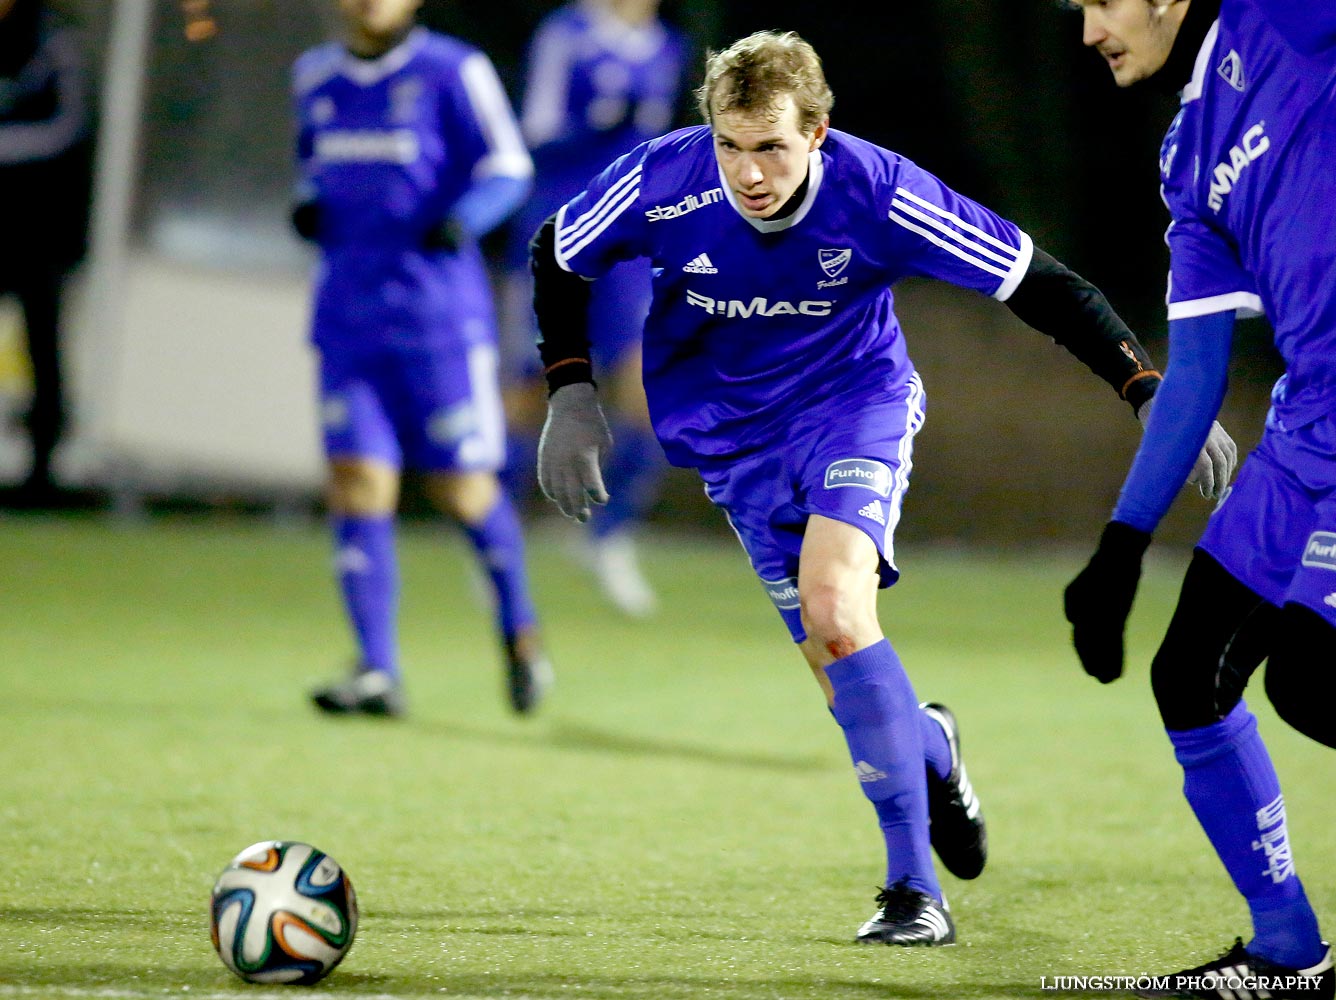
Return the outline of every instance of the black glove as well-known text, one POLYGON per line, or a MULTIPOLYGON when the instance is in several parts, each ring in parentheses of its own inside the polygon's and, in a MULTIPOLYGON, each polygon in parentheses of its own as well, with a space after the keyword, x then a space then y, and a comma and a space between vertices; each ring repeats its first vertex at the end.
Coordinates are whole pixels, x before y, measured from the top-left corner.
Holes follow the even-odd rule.
POLYGON ((452 254, 456 254, 467 241, 467 235, 457 221, 449 218, 429 229, 424 236, 422 243, 422 248, 430 252, 446 252, 452 254))
POLYGON ((1085 671, 1103 683, 1109 683, 1121 676, 1123 668, 1125 624, 1133 603, 1141 572, 1142 557, 1151 540, 1151 535, 1120 522, 1112 521, 1106 525, 1097 548, 1087 565, 1064 591, 1065 616, 1073 626, 1073 643, 1085 671))
POLYGON ((321 210, 319 204, 313 200, 296 204, 290 212, 290 220, 292 227, 301 239, 311 242, 318 242, 321 225, 321 210))

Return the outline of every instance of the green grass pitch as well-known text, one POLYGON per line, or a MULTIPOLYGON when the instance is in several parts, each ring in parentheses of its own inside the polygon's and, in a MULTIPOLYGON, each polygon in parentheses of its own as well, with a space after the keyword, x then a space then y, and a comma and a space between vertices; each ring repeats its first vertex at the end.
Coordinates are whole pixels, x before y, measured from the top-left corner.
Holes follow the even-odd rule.
MULTIPOLYGON (((1191 816, 1147 687, 1147 664, 1172 605, 1183 554, 1152 560, 1133 619, 1129 676, 1106 689, 1083 675, 1069 649, 1059 592, 1082 558, 1061 550, 986 556, 901 545, 902 583, 882 597, 882 619, 922 697, 946 701, 960 717, 967 763, 990 824, 991 858, 983 877, 967 884, 942 875, 961 942, 951 949, 905 950, 852 945, 883 871, 879 834, 818 691, 732 540, 666 541, 649 559, 665 608, 651 624, 628 624, 603 607, 558 536, 535 541, 530 558, 559 681, 539 718, 513 719, 502 702, 498 654, 463 547, 445 530, 416 525, 402 538, 404 655, 411 716, 399 722, 319 719, 304 700, 307 687, 346 667, 349 653, 319 525, 282 530, 254 521, 159 521, 140 526, 11 516, 0 520, 0 997, 294 996, 292 989, 247 987, 223 968, 208 943, 207 900, 214 876, 241 847, 268 838, 309 840, 348 869, 363 905, 358 939, 341 968, 304 996, 607 998, 972 998, 1052 996, 1053 976, 1163 972, 1208 959, 1248 930, 1245 911, 1191 816)), ((1253 700, 1288 795, 1295 854, 1318 912, 1336 920, 1336 882, 1328 862, 1336 815, 1330 754, 1279 724, 1259 691, 1253 700)))

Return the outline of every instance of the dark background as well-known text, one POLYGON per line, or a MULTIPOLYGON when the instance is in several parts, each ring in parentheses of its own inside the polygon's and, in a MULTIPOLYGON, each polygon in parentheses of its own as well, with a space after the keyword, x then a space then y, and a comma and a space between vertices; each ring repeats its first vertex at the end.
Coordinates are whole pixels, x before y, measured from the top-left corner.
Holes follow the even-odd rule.
MULTIPOLYGON (((1099 285, 1163 365, 1166 214, 1158 194, 1158 143, 1177 106, 1176 95, 1142 87, 1119 92, 1099 57, 1081 46, 1081 15, 1054 0, 917 0, 911 3, 665 0, 662 14, 687 34, 696 48, 691 85, 698 81, 704 52, 758 29, 796 30, 820 52, 836 99, 831 124, 894 149, 1020 225, 1041 246, 1099 285)), ((929 419, 918 441, 914 479, 899 536, 997 543, 1087 540, 1108 515, 1139 435, 1129 409, 1071 357, 1017 322, 1004 307, 954 289, 907 281, 896 293, 911 352, 929 388, 929 419)), ((309 263, 285 226, 291 182, 288 70, 297 53, 337 32, 336 0, 212 0, 207 9, 220 30, 204 42, 187 40, 188 5, 182 0, 156 0, 134 238, 155 252, 213 266, 302 271, 309 263)), ((514 100, 519 100, 525 43, 540 18, 557 5, 535 0, 426 0, 421 17, 428 26, 469 39, 490 54, 514 100)), ((1222 418, 1245 452, 1256 442, 1270 384, 1280 372, 1265 325, 1240 325, 1231 395, 1222 418)), ((674 477, 656 515, 661 522, 722 528, 691 474, 674 477)), ((1161 536, 1188 542, 1199 533, 1207 505, 1180 501, 1161 536)), ((107 38, 109 13, 101 2, 70 0, 64 7, 85 22, 94 51, 107 38)), ((686 95, 680 121, 695 122, 694 102, 686 95)))

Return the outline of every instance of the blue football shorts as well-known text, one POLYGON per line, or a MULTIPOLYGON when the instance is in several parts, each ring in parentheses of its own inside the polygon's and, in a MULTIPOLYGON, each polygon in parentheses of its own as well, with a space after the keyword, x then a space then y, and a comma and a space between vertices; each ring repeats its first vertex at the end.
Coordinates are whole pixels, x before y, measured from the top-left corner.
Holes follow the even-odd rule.
POLYGON ((372 458, 426 472, 496 471, 504 464, 505 428, 497 377, 497 352, 490 343, 467 346, 386 346, 354 352, 323 350, 320 357, 320 415, 325 452, 329 459, 372 458))
POLYGON ((926 397, 920 377, 916 373, 892 386, 861 384, 815 406, 795 421, 781 448, 765 450, 728 464, 714 465, 700 469, 708 499, 724 510, 768 596, 784 620, 796 643, 807 638, 800 619, 797 583, 799 558, 807 520, 815 514, 846 523, 867 534, 879 551, 880 587, 890 587, 900 576, 894 560, 894 535, 911 472, 913 438, 924 422, 926 397))
POLYGON ((1310 608, 1336 627, 1336 417, 1330 416, 1288 432, 1268 426, 1257 448, 1245 460, 1235 481, 1213 513, 1199 545, 1235 577, 1267 601, 1279 606, 1289 601, 1310 608))

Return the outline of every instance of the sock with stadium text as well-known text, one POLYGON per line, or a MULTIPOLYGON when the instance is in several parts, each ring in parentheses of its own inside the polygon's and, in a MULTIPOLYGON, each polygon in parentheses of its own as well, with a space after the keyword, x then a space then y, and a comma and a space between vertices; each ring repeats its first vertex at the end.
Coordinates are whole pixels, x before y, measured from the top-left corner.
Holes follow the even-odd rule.
POLYGON ((595 508, 589 527, 596 541, 633 526, 645 517, 655 498, 667 464, 653 430, 625 421, 617 421, 612 428, 614 444, 604 472, 604 482, 610 497, 607 506, 595 508))
POLYGON ((497 627, 507 641, 532 626, 537 619, 530 595, 521 525, 515 506, 508 493, 503 490, 489 514, 479 524, 463 524, 463 528, 491 582, 496 599, 497 627))
POLYGON ((348 616, 358 643, 361 666, 385 673, 397 679, 399 672, 396 624, 399 583, 393 515, 359 516, 335 514, 331 519, 336 545, 335 566, 348 616))
POLYGON ((1319 962, 1324 953, 1316 917, 1293 866, 1279 781, 1253 715, 1242 701, 1221 721, 1203 728, 1167 732, 1185 774, 1184 792, 1193 810, 1251 912, 1256 937, 1247 945, 1248 952, 1288 968, 1307 968, 1319 962))
POLYGON ((952 763, 950 747, 945 732, 940 724, 920 709, 918 715, 927 765, 937 777, 944 780, 949 777, 952 763))
POLYGON ((907 878, 909 886, 940 901, 943 897, 933 864, 930 847, 921 713, 911 683, 889 641, 885 639, 836 661, 825 668, 835 694, 832 713, 843 730, 862 789, 875 808, 884 837, 887 854, 886 886, 907 878))

